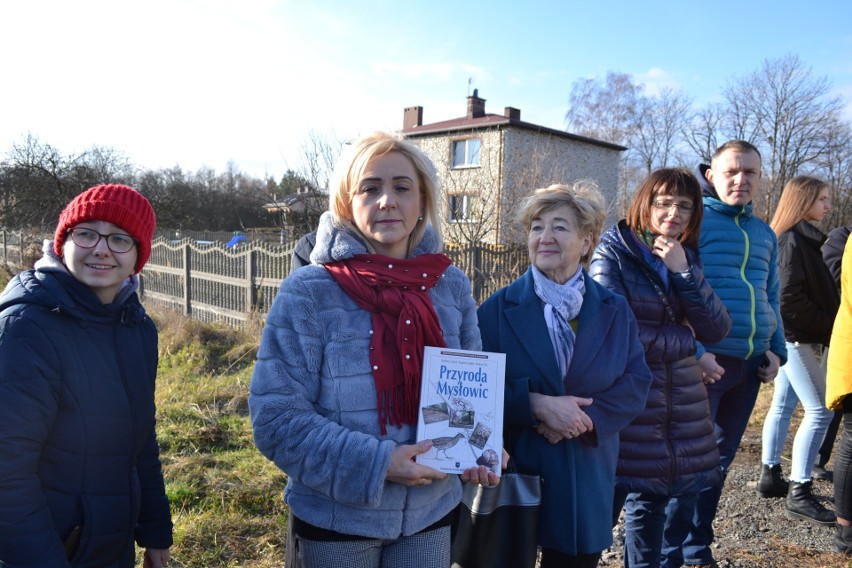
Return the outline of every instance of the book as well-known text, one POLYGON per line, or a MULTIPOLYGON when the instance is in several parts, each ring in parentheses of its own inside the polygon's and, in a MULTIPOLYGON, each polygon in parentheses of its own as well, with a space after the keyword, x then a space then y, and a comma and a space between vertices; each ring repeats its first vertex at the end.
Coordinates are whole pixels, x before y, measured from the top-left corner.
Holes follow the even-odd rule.
POLYGON ((417 430, 417 440, 431 439, 434 445, 428 452, 416 456, 415 462, 448 473, 461 473, 468 468, 484 465, 499 476, 501 471, 505 361, 505 354, 426 346, 424 352, 417 430))

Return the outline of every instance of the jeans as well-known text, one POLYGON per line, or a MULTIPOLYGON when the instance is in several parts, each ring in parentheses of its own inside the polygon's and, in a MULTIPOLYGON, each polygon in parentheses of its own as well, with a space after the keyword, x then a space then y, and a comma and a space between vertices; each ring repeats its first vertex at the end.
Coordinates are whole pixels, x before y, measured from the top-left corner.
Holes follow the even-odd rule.
POLYGON ((682 518, 692 512, 692 520, 680 551, 673 551, 670 558, 675 562, 680 561, 679 555, 683 557, 682 563, 693 565, 707 564, 713 561, 710 546, 714 539, 712 524, 715 517, 726 473, 735 456, 755 403, 761 383, 757 375, 757 369, 765 363, 765 356, 761 354, 744 361, 716 355, 716 361, 726 370, 721 379, 707 387, 711 418, 714 422, 717 442, 719 448, 722 482, 701 491, 696 501, 686 499, 682 501, 679 496, 672 497, 665 512, 669 518, 682 518))
POLYGON ((696 491, 677 495, 680 506, 674 512, 681 515, 681 518, 667 516, 667 507, 673 496, 647 493, 630 493, 626 495, 625 505, 625 530, 624 563, 625 568, 679 568, 682 564, 682 555, 680 549, 690 527, 693 509, 700 493, 696 491))
POLYGON ((800 400, 804 410, 804 417, 795 435, 792 451, 791 480, 800 483, 811 480, 811 471, 833 415, 825 406, 826 377, 817 356, 821 346, 787 342, 788 358, 787 363, 781 367, 774 383, 774 396, 763 426, 762 441, 762 463, 770 466, 780 464, 781 454, 788 431, 792 415, 800 400))
POLYGON ((822 444, 820 447, 815 464, 824 468, 830 459, 835 443, 836 438, 843 420, 843 413, 840 411, 834 411, 832 420, 827 430, 822 444))
POLYGON ((852 395, 846 395, 843 400, 843 429, 834 467, 834 491, 836 515, 848 521, 852 521, 852 395))
MULTIPOLYGON (((827 430, 822 444, 819 450, 815 465, 825 467, 831 456, 835 442, 840 426, 843 421, 843 410, 838 410, 833 412, 833 418, 827 430)), ((828 347, 822 347, 821 368, 824 374, 827 374, 827 369, 828 347)))

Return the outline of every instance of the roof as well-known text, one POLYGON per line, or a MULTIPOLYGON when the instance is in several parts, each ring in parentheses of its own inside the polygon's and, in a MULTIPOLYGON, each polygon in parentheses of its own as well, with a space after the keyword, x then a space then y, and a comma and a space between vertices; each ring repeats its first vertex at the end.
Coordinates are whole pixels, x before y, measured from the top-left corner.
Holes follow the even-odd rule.
POLYGON ((588 137, 573 134, 566 131, 550 128, 496 114, 486 114, 473 118, 463 117, 402 129, 403 134, 408 137, 414 137, 427 135, 488 129, 489 128, 510 126, 556 136, 576 141, 590 144, 617 151, 627 151, 626 147, 588 137))
POLYGON ((263 205, 263 208, 270 212, 276 212, 282 210, 287 211, 295 209, 304 209, 308 203, 315 204, 321 201, 328 199, 328 195, 321 193, 312 191, 284 195, 277 200, 263 205))

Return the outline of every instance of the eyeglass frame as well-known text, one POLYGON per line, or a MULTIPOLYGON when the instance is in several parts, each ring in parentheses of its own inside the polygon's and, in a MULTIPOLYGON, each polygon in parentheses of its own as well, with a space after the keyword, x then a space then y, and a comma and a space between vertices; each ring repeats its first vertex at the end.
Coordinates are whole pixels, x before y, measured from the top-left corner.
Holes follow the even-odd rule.
POLYGON ((84 249, 92 249, 97 247, 101 240, 105 240, 108 248, 111 252, 118 254, 122 254, 130 252, 135 246, 138 246, 138 241, 130 235, 126 233, 118 233, 102 234, 92 229, 84 227, 75 227, 68 230, 68 235, 74 243, 77 246, 84 249), (88 246, 78 243, 74 237, 76 231, 78 230, 91 232, 99 236, 97 240, 94 244, 88 246), (120 236, 127 237, 131 243, 130 247, 126 250, 115 250, 110 243, 110 238, 114 236, 120 236))
POLYGON ((676 201, 672 201, 668 206, 665 206, 660 198, 656 198, 651 201, 653 207, 659 210, 663 210, 672 211, 673 207, 677 209, 679 213, 688 214, 692 214, 697 208, 691 203, 680 203, 676 201))

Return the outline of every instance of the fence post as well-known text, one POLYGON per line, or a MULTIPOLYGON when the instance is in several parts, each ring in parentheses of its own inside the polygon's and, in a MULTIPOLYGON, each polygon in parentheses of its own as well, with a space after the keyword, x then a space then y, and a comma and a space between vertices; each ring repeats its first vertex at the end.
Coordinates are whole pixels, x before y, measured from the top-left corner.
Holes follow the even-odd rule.
POLYGON ((481 298, 483 285, 482 280, 481 267, 482 257, 480 243, 471 243, 471 272, 473 276, 473 297, 476 299, 477 303, 481 303, 485 298, 481 298))
POLYGON ((3 228, 2 235, 3 251, 4 259, 4 263, 8 263, 7 244, 7 231, 3 228))
POLYGON ((24 234, 22 230, 19 234, 19 261, 20 259, 19 266, 22 269, 26 268, 24 265, 25 252, 24 239, 24 234))
POLYGON ((254 267, 254 259, 255 255, 254 246, 253 243, 246 253, 246 265, 245 269, 246 275, 246 295, 245 299, 246 305, 246 316, 248 317, 255 308, 256 306, 256 291, 254 285, 255 276, 254 267))
POLYGON ((191 256, 190 245, 186 242, 183 246, 184 282, 184 289, 183 300, 184 304, 183 308, 185 314, 190 315, 192 312, 191 299, 192 301, 191 286, 191 256))

